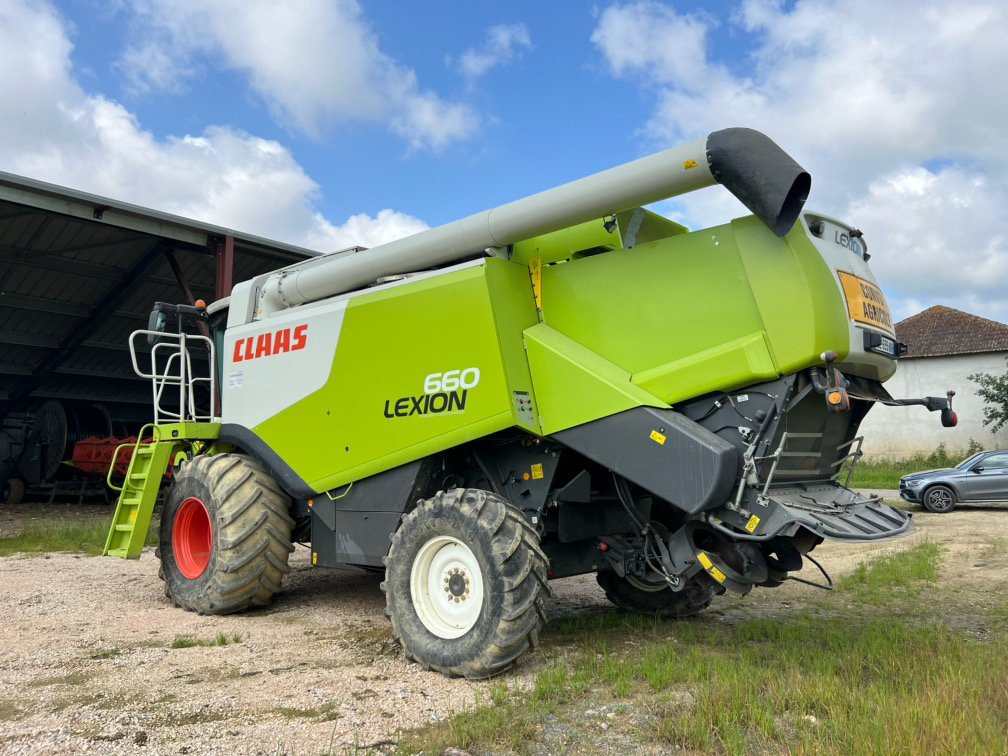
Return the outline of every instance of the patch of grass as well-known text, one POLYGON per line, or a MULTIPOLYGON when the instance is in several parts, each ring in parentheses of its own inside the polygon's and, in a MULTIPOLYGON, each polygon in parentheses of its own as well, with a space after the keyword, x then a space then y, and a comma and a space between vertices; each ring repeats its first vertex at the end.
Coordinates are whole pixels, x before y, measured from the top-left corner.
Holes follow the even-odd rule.
POLYGON ((850 574, 840 579, 837 586, 840 591, 847 592, 857 601, 874 604, 889 604, 899 597, 917 597, 925 584, 936 584, 942 553, 941 547, 931 541, 925 541, 907 550, 876 557, 860 565, 850 574))
POLYGON ((594 649, 537 674, 533 691, 521 694, 498 684, 482 707, 404 736, 401 752, 442 752, 447 746, 473 751, 527 751, 533 743, 543 744, 545 722, 555 720, 575 729, 584 727, 586 707, 593 695, 608 703, 625 704, 625 715, 635 719, 621 728, 622 736, 645 748, 730 753, 803 751, 837 753, 966 751, 970 752, 1003 752, 1008 744, 1008 633, 985 643, 937 624, 919 626, 895 619, 864 621, 798 614, 783 620, 755 620, 733 626, 708 620, 664 624, 663 633, 674 628, 674 640, 636 637, 637 646, 624 644, 613 653, 600 654, 594 649))
POLYGON ((123 653, 122 649, 113 647, 113 648, 104 649, 91 653, 88 658, 94 660, 104 660, 116 658, 123 653))
MULTIPOLYGON (((442 753, 446 748, 453 747, 466 751, 496 751, 524 752, 537 735, 540 720, 551 711, 551 707, 543 702, 537 693, 524 694, 511 690, 503 682, 492 686, 477 708, 463 712, 423 729, 404 733, 398 747, 399 753, 442 753)), ((546 683, 547 688, 555 683, 546 683)))
POLYGON ((964 459, 979 451, 984 447, 972 438, 966 451, 948 451, 943 443, 929 454, 918 454, 907 458, 891 460, 862 460, 858 462, 850 484, 853 488, 898 489, 900 478, 911 473, 954 466, 964 459))
POLYGON ((63 675, 36 678, 29 682, 27 686, 35 688, 65 685, 74 686, 84 684, 92 679, 93 674, 89 672, 73 672, 63 675))
POLYGON ((12 701, 7 699, 0 699, 0 722, 8 721, 12 721, 20 718, 23 713, 22 709, 12 701))
POLYGON ((177 636, 170 645, 171 649, 180 649, 196 647, 204 647, 225 646, 242 642, 243 638, 240 634, 234 634, 230 635, 221 633, 212 638, 206 639, 197 638, 192 636, 177 636))
POLYGON ((287 719, 307 719, 317 722, 324 722, 335 721, 340 717, 337 704, 327 704, 316 707, 303 708, 285 707, 278 707, 273 711, 287 719))
MULTIPOLYGON (((109 520, 88 518, 66 519, 28 523, 17 535, 0 539, 0 557, 20 553, 38 553, 71 552, 80 553, 90 556, 97 556, 102 552, 111 524, 109 520)), ((147 534, 145 546, 152 546, 158 543, 157 528, 152 525, 147 534)))

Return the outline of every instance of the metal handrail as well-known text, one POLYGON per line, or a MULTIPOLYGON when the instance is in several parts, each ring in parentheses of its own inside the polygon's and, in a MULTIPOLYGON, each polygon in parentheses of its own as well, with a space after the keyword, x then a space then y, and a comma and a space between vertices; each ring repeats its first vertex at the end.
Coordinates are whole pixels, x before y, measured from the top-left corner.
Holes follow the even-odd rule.
POLYGON ((214 409, 217 404, 217 387, 214 373, 215 357, 215 346, 213 340, 206 336, 181 333, 175 334, 146 330, 136 330, 130 335, 129 344, 133 369, 138 376, 151 381, 155 424, 160 424, 162 420, 187 421, 212 421, 214 409), (206 377, 194 375, 191 346, 206 349, 209 359, 209 373, 206 377), (140 366, 137 351, 138 337, 143 337, 154 344, 150 353, 151 362, 149 371, 140 366), (210 397, 208 411, 202 413, 197 406, 194 386, 208 383, 210 397), (178 411, 162 406, 166 388, 178 386, 178 411), (164 359, 163 369, 158 370, 159 357, 164 359))

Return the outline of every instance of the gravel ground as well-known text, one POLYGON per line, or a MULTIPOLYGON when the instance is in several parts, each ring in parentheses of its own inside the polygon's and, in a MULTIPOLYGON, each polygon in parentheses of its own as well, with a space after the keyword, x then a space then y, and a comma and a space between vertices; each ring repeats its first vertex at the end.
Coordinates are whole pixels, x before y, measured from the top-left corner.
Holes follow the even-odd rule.
MULTIPOLYGON (((441 719, 485 699, 490 684, 448 679, 405 662, 391 640, 378 576, 310 568, 307 549, 298 548, 282 592, 267 609, 230 617, 202 617, 173 608, 164 597, 151 549, 135 561, 65 555, 0 557, 0 753, 344 753, 357 747, 390 748, 400 731, 441 719), (210 643, 223 634, 228 644, 171 648, 180 637, 210 643)), ((1008 506, 962 509, 948 515, 916 514, 917 534, 891 544, 823 545, 815 553, 835 575, 846 573, 867 556, 929 538, 946 545, 945 568, 952 592, 977 610, 962 613, 965 626, 1005 594, 1008 583, 1008 555, 997 543, 1008 516, 1008 506)), ((793 611, 816 589, 789 582, 777 590, 756 590, 745 598, 719 598, 708 613, 726 622, 793 611)), ((552 616, 563 616, 608 606, 591 576, 553 582, 552 616)), ((541 649, 525 656, 516 670, 502 679, 524 688, 549 659, 541 649)), ((0 529, 10 530, 14 514, 0 508, 0 529)))

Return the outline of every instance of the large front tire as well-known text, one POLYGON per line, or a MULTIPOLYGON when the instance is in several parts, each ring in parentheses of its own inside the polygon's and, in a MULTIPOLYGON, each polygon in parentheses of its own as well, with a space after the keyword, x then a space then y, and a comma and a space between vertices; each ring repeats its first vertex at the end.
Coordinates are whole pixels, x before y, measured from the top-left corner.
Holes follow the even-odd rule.
POLYGON ((454 489, 422 502, 402 520, 385 561, 387 578, 382 584, 387 603, 386 614, 392 622, 393 637, 399 641, 408 659, 447 675, 480 680, 508 670, 522 654, 537 644, 539 632, 546 619, 544 604, 547 588, 547 559, 539 545, 538 535, 520 512, 496 494, 476 489, 454 489))
POLYGON ((237 453, 197 457, 183 464, 177 473, 162 513, 159 550, 166 595, 179 607, 202 614, 227 614, 267 604, 280 587, 282 576, 289 571, 288 558, 293 549, 291 534, 294 523, 289 515, 290 501, 266 471, 249 457, 237 453))
POLYGON ((622 610, 662 618, 682 618, 696 615, 710 604, 714 594, 709 585, 701 578, 692 578, 681 591, 674 592, 664 583, 652 583, 631 577, 621 577, 611 570, 597 573, 597 582, 603 589, 609 601, 622 610))

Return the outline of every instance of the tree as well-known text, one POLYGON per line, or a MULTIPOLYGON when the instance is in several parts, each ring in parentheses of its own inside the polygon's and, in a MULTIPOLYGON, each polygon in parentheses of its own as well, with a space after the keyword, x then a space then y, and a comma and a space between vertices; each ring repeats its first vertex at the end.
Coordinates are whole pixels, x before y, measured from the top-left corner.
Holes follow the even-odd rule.
POLYGON ((985 401, 984 414, 984 424, 991 426, 992 434, 1008 423, 1008 370, 1002 375, 994 375, 986 373, 975 373, 968 376, 970 380, 980 385, 977 394, 985 401))

